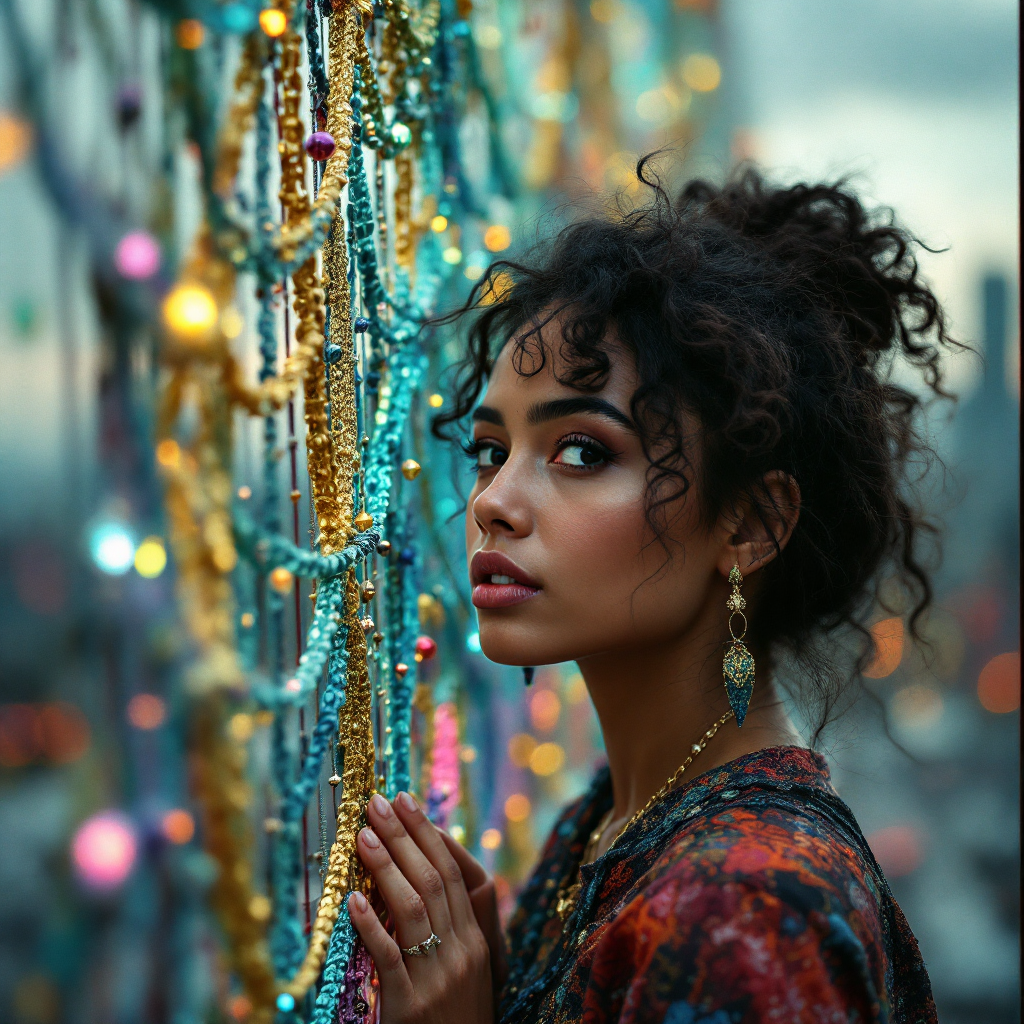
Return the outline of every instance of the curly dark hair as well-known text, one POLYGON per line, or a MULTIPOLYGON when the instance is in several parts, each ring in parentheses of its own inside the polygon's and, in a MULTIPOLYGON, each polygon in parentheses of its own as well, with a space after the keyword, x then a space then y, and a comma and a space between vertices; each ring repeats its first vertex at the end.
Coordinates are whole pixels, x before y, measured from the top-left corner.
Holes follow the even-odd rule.
POLYGON ((918 429, 924 396, 952 398, 943 387, 940 351, 961 345, 948 336, 941 305, 921 277, 914 253, 923 244, 896 224, 891 210, 868 210, 845 182, 778 187, 752 167, 739 168, 722 186, 694 180, 672 201, 644 157, 635 170, 647 198, 633 207, 571 223, 526 260, 493 263, 465 306, 446 319, 471 318, 466 356, 456 368, 450 409, 434 418, 434 435, 452 440, 478 400, 497 355, 510 340, 518 373, 538 373, 546 357, 539 331, 557 318, 562 337, 563 383, 585 392, 600 389, 609 371, 609 331, 634 356, 639 382, 630 406, 649 460, 647 515, 656 536, 664 527, 662 511, 697 479, 702 513, 709 524, 737 498, 746 498, 769 527, 779 514, 760 482, 771 469, 791 474, 801 489, 801 514, 789 543, 766 568, 750 623, 750 640, 771 657, 786 650, 805 666, 821 710, 821 729, 829 719, 847 679, 860 678, 871 648, 866 619, 886 599, 879 586, 884 578, 903 596, 912 635, 933 593, 921 542, 937 533, 914 497, 915 468, 935 458, 918 429), (822 641, 844 628, 861 643, 854 673, 839 672, 822 641), (892 370, 899 359, 920 372, 921 394, 896 382, 892 370), (696 436, 686 436, 683 410, 700 424, 696 436))

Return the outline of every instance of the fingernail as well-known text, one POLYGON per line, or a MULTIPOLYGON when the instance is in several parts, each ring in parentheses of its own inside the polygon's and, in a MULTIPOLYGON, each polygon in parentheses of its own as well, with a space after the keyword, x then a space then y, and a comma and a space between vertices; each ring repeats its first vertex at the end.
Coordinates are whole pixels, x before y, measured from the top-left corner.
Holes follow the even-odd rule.
POLYGON ((419 809, 418 805, 412 795, 406 792, 403 792, 398 795, 398 800, 405 809, 410 812, 414 812, 419 809))
POLYGON ((376 812, 383 817, 387 817, 391 811, 390 805, 384 797, 379 794, 375 794, 371 800, 371 804, 376 812))
POLYGON ((365 845, 372 849, 380 848, 380 840, 370 828, 363 828, 360 834, 365 845))
POLYGON ((364 913, 368 910, 369 906, 368 902, 362 894, 358 892, 352 894, 352 899, 358 912, 364 913))

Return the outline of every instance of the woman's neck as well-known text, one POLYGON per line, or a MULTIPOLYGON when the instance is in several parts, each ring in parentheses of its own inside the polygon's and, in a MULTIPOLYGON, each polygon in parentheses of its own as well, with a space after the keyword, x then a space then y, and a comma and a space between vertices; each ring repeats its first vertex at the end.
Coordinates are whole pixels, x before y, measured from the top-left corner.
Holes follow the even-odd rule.
MULTIPOLYGON (((603 853, 620 829, 658 792, 691 752, 691 748, 729 708, 722 677, 720 636, 688 635, 668 644, 594 656, 578 663, 601 722, 614 793, 613 814, 596 853, 603 853)), ((775 745, 801 745, 801 739, 762 672, 757 673, 753 697, 742 730, 729 718, 702 752, 695 757, 687 774, 696 775, 751 752, 775 745)))

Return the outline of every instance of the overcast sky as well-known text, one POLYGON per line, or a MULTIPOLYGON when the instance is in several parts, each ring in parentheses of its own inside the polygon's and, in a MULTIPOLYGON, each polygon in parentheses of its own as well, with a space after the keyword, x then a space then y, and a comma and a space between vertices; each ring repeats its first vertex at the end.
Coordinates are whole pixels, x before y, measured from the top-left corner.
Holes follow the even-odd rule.
MULTIPOLYGON (((895 208, 900 219, 934 247, 950 247, 947 253, 921 260, 949 309, 957 329, 974 340, 980 329, 980 276, 989 269, 1001 270, 1016 281, 1018 238, 1018 57, 1017 4, 1008 0, 722 0, 726 69, 732 80, 729 94, 738 124, 749 124, 759 161, 785 178, 828 177, 852 173, 864 194, 895 208)), ((970 387, 975 371, 966 363, 954 368, 963 387, 970 387)))

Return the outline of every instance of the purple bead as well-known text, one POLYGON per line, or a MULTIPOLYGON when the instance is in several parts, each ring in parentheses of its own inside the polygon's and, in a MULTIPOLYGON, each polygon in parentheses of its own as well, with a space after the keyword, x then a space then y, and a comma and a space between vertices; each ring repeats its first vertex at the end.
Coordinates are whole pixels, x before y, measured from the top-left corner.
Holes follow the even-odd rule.
POLYGON ((311 134, 305 141, 305 150, 312 159, 316 161, 327 160, 334 152, 336 148, 335 140, 329 132, 318 131, 311 134))

